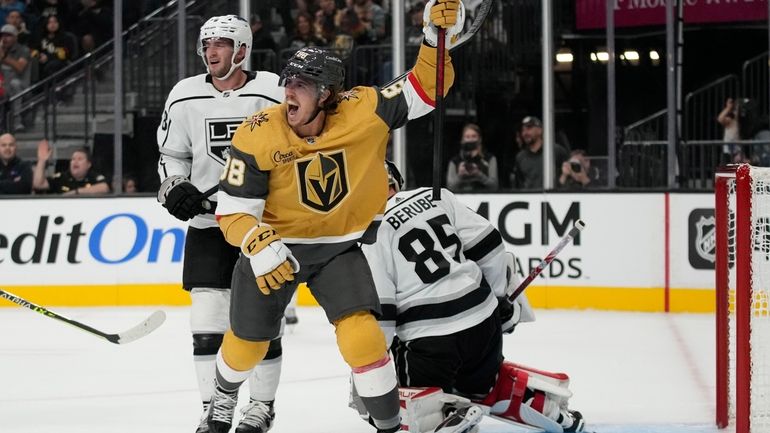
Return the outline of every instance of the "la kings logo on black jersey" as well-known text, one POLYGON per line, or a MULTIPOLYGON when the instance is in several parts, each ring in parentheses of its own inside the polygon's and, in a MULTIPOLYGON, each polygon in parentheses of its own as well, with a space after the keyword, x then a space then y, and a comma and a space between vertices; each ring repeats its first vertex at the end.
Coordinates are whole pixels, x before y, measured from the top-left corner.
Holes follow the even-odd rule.
POLYGON ((232 138, 238 127, 245 119, 245 117, 235 117, 231 118, 221 118, 205 119, 206 135, 207 144, 206 148, 208 155, 221 164, 224 165, 231 143, 232 138))
POLYGON ((337 152, 324 154, 320 152, 308 158, 296 162, 297 174, 297 181, 300 192, 301 203, 313 210, 325 213, 332 210, 345 199, 349 191, 345 152, 342 150, 337 152))

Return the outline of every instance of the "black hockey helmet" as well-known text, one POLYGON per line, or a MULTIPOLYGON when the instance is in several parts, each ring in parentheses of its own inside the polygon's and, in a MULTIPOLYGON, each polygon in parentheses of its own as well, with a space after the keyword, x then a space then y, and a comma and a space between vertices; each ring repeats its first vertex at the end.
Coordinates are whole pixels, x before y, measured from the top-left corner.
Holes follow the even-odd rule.
POLYGON ((388 175, 388 185, 393 186, 396 192, 403 190, 404 180, 400 172, 394 162, 386 159, 385 161, 385 165, 388 175))
POLYGON ((285 86, 287 79, 297 76, 304 77, 311 80, 320 85, 325 86, 333 93, 341 91, 343 89, 345 77, 345 70, 344 65, 341 59, 328 50, 316 47, 306 47, 299 50, 289 59, 287 64, 282 71, 280 75, 279 86, 285 86))

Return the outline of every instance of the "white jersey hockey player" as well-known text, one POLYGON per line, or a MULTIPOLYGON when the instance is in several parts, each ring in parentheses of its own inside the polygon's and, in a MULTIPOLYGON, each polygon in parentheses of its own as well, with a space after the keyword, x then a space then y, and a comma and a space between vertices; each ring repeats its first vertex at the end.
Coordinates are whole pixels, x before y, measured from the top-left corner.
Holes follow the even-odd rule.
MULTIPOLYGON (((214 195, 204 198, 204 192, 217 185, 229 152, 231 138, 236 128, 255 112, 284 100, 284 91, 278 85, 278 76, 272 72, 242 70, 241 66, 251 51, 252 34, 248 23, 239 16, 229 15, 211 18, 202 26, 198 40, 198 51, 207 69, 207 73, 184 79, 173 88, 168 96, 157 135, 160 156, 158 170, 162 183, 157 197, 171 214, 183 221, 190 220, 186 241, 183 271, 183 287, 190 292, 192 303, 190 323, 193 340, 193 354, 204 413, 196 433, 209 432, 205 416, 214 390, 215 358, 229 324, 230 287, 232 271, 240 251, 226 242, 214 218, 214 195)), ((271 343, 266 363, 261 364, 250 380, 251 401, 244 409, 242 418, 236 431, 240 433, 262 433, 269 429, 274 416, 273 405, 281 368, 281 346, 279 337, 271 343)))
POLYGON ((582 432, 583 422, 581 413, 567 409, 568 377, 562 373, 549 373, 504 361, 502 353, 503 333, 511 332, 517 323, 534 320, 534 315, 524 295, 512 303, 506 298, 517 286, 518 280, 513 267, 513 256, 506 252, 500 233, 491 223, 459 202, 449 190, 441 190, 441 200, 433 201, 431 188, 400 191, 403 181, 395 165, 387 160, 390 189, 387 207, 377 234, 377 243, 363 247, 373 275, 382 306, 380 322, 395 360, 404 412, 402 416, 412 433, 469 431, 479 420, 481 407, 487 413, 505 420, 525 424, 552 432, 582 432), (442 402, 464 402, 453 416, 443 420, 442 402))

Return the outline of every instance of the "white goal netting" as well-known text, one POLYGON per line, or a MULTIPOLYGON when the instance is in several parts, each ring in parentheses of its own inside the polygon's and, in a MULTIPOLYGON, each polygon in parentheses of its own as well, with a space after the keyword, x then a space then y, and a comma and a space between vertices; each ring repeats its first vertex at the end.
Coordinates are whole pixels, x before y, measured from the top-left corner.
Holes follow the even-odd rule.
POLYGON ((728 234, 729 328, 729 415, 733 421, 736 416, 736 393, 744 392, 736 389, 736 366, 739 359, 737 352, 737 291, 739 287, 740 274, 750 278, 749 294, 750 304, 748 309, 749 319, 749 351, 748 362, 750 367, 749 400, 750 413, 749 424, 751 433, 770 433, 770 313, 768 309, 768 293, 770 289, 770 168, 762 168, 750 167, 751 183, 745 185, 733 178, 728 181, 728 234), (742 250, 738 227, 741 224, 750 224, 750 248, 742 250), (750 193, 750 206, 742 203, 737 199, 736 189, 748 186, 750 193), (748 253, 750 257, 748 273, 738 267, 738 255, 748 253), (746 207, 750 207, 750 219, 747 218, 746 207))

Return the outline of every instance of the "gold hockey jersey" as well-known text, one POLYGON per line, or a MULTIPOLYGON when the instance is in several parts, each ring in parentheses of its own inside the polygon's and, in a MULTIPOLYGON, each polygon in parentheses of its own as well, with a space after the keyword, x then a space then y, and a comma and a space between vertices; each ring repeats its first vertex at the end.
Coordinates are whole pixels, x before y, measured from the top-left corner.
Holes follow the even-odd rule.
MULTIPOLYGON (((323 129, 318 136, 302 138, 296 135, 286 121, 286 104, 273 106, 256 113, 239 126, 234 135, 230 155, 220 182, 216 215, 249 214, 274 227, 300 262, 315 263, 326 260, 358 241, 373 241, 377 224, 384 211, 387 198, 387 178, 384 161, 389 131, 404 125, 409 120, 432 111, 433 100, 427 96, 435 89, 435 49, 423 45, 416 65, 404 81, 388 88, 356 87, 340 93, 338 108, 327 115, 323 129)), ((445 72, 446 89, 451 85, 454 75, 448 59, 445 72)))

